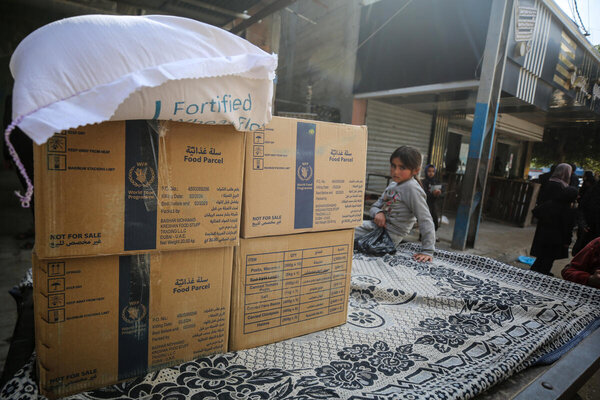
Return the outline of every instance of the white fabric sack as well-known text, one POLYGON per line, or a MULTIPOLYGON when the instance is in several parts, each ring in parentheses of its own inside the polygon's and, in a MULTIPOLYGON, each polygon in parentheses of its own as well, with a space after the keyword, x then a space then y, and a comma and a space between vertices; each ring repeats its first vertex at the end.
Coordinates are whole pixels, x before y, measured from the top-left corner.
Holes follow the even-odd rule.
POLYGON ((168 16, 125 16, 85 15, 66 19, 49 24, 33 32, 20 43, 11 59, 10 68, 15 80, 13 95, 13 123, 17 125, 37 143, 42 144, 57 131, 110 120, 157 119, 209 124, 233 124, 237 130, 253 130, 269 122, 271 118, 274 71, 277 65, 277 57, 267 53, 243 39, 219 28, 190 19, 168 16))

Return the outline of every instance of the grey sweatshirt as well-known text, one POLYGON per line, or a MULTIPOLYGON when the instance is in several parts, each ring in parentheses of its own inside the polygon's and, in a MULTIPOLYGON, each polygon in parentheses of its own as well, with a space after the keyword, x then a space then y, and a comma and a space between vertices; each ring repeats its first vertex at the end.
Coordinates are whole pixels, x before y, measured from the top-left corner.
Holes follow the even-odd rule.
POLYGON ((418 182, 413 177, 407 181, 398 184, 393 182, 386 188, 376 203, 374 203, 370 210, 370 215, 374 218, 377 213, 384 212, 386 219, 386 229, 390 232, 404 237, 409 233, 416 221, 418 221, 422 244, 422 252, 433 256, 435 248, 435 227, 426 200, 426 194, 418 182))

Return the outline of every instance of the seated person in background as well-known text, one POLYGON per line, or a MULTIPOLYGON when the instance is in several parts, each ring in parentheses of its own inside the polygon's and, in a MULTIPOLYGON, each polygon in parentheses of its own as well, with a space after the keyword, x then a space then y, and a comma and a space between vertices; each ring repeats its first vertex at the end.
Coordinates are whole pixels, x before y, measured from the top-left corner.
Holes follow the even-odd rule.
POLYGON ((598 288, 600 288, 600 238, 596 238, 585 246, 572 260, 562 271, 562 277, 566 280, 598 288))
POLYGON ((418 150, 409 146, 399 146, 390 157, 390 175, 393 181, 386 189, 370 210, 370 215, 375 219, 371 221, 363 221, 363 224, 355 229, 355 238, 358 238, 380 227, 384 227, 396 246, 409 234, 414 224, 418 221, 420 231, 422 239, 422 251, 412 256, 416 260, 422 262, 432 261, 435 244, 435 227, 426 200, 426 195, 418 179, 422 161, 422 157, 418 150))

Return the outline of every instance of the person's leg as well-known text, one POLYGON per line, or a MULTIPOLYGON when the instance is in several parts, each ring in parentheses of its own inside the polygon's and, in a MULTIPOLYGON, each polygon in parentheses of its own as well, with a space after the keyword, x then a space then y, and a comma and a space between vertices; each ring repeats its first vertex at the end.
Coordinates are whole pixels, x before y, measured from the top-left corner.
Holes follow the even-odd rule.
POLYGON ((437 209, 437 205, 435 200, 428 200, 427 203, 430 213, 434 223, 435 229, 437 231, 439 227, 439 221, 437 209))
POLYGON ((433 207, 431 207, 430 212, 434 223, 435 231, 437 231, 439 227, 439 220, 436 208, 434 203, 433 207))
POLYGON ((397 248, 400 243, 402 242, 403 238, 403 236, 397 235, 392 233, 388 231, 388 234, 394 243, 395 247, 397 248))
POLYGON ((550 273, 554 259, 552 258, 541 257, 537 257, 531 268, 532 271, 538 272, 547 275, 551 275, 550 273))
POLYGON ((377 226, 373 221, 369 220, 364 220, 361 226, 356 227, 355 229, 354 238, 357 239, 374 230, 378 227, 377 226))

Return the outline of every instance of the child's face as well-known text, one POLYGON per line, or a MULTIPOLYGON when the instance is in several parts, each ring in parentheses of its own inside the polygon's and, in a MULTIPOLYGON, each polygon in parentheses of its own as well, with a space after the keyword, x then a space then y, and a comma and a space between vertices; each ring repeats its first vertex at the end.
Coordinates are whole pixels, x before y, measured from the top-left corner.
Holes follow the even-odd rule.
POLYGON ((427 177, 431 179, 432 178, 435 176, 435 169, 431 167, 427 169, 426 173, 427 177))
POLYGON ((402 183, 409 180, 413 177, 418 174, 419 170, 420 169, 412 170, 405 166, 399 158, 395 158, 391 160, 390 171, 390 175, 393 181, 397 183, 402 183))

